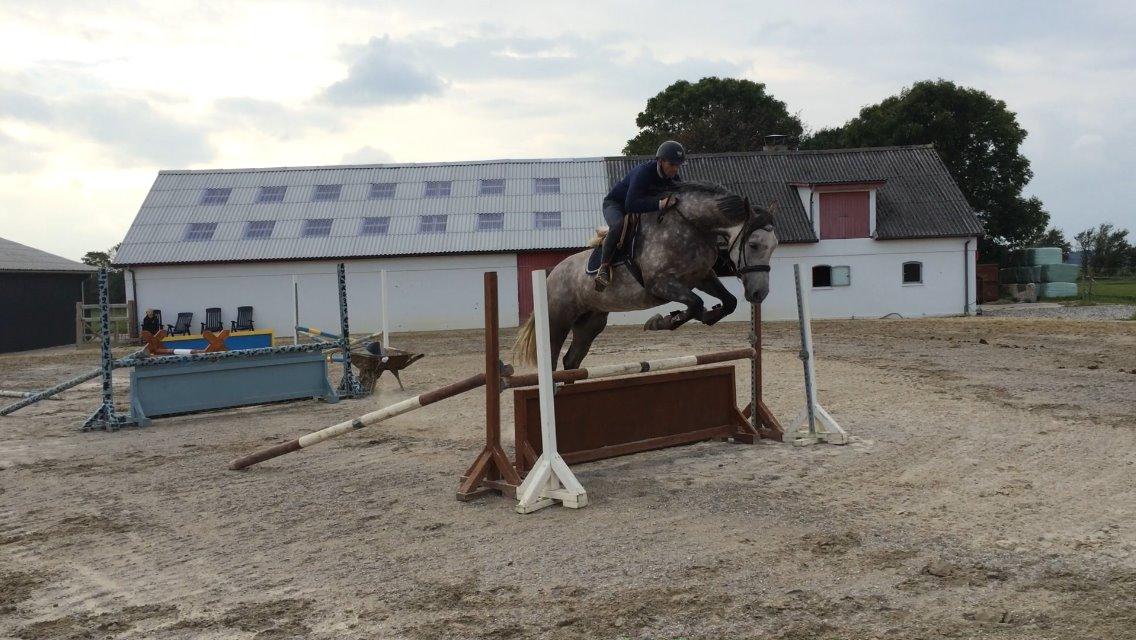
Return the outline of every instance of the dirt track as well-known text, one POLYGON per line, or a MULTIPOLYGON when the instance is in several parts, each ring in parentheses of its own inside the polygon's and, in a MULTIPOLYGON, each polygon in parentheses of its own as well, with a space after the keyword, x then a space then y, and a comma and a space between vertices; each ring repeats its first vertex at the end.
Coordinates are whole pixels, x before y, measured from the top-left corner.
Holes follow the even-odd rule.
MULTIPOLYGON (((431 354, 406 372, 407 392, 385 379, 373 398, 330 405, 302 402, 157 420, 149 429, 83 434, 75 429, 98 401, 98 381, 0 420, 6 439, 0 447, 0 636, 24 638, 795 638, 1136 638, 1136 323, 974 318, 933 320, 816 322, 821 401, 860 440, 846 448, 704 443, 576 467, 593 503, 580 512, 556 508, 520 517, 502 497, 464 504, 452 499, 457 477, 473 459, 481 441, 483 394, 471 393, 240 473, 224 470, 230 458, 458 379, 481 367, 480 331, 398 336, 395 345, 431 354)), ((597 363, 724 349, 743 344, 747 328, 737 324, 658 335, 620 327, 603 334, 588 362, 597 363)), ((786 421, 803 400, 793 323, 766 325, 766 396, 773 411, 786 421)), ((56 349, 0 357, 0 388, 40 388, 93 366, 95 353, 56 349)), ((512 425, 510 395, 505 394, 503 424, 512 425)), ((739 367, 739 390, 748 384, 748 367, 739 367)))

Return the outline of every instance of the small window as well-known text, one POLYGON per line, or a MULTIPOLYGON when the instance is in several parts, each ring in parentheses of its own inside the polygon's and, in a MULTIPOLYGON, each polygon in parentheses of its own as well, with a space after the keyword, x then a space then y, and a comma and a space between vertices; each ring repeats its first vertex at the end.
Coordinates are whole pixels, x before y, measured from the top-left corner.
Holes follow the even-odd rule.
POLYGON ((286 186, 262 186, 259 191, 256 202, 262 203, 283 202, 286 191, 286 186))
POLYGON ((502 195, 505 191, 505 183, 504 179, 484 179, 480 183, 479 195, 502 195))
POLYGON ((191 223, 187 225, 184 237, 184 241, 206 241, 211 240, 217 227, 217 223, 191 223))
POLYGON ((534 213, 534 228, 539 229, 554 229, 561 228, 561 212, 558 211, 544 212, 539 211, 534 213))
POLYGON ((504 226, 504 213, 479 213, 477 216, 477 223, 476 227, 477 231, 486 231, 503 230, 504 226))
POLYGON ((227 203, 232 190, 231 188, 208 188, 203 191, 200 204, 205 205, 223 205, 227 203))
POLYGON ((432 233, 446 233, 447 215, 424 215, 420 217, 419 233, 429 234, 432 233))
POLYGON ((368 199, 374 200, 379 199, 390 199, 394 198, 395 192, 395 183, 371 183, 368 199))
POLYGON ((827 287, 832 287, 832 270, 831 266, 825 265, 818 265, 813 267, 812 268, 812 285, 814 288, 827 287))
POLYGON ((902 266, 903 284, 915 284, 923 282, 922 273, 922 262, 905 262, 902 266))
POLYGON ((304 237, 326 237, 330 236, 332 224, 332 219, 325 218, 323 219, 305 219, 301 235, 304 237))
POLYGON ((556 194, 560 193, 560 178, 534 178, 534 193, 539 194, 556 194))
POLYGON ((249 221, 245 227, 244 236, 245 239, 257 239, 270 238, 274 229, 275 220, 261 221, 249 221))
POLYGON ((427 181, 425 184, 425 188, 424 197, 449 197, 451 194, 451 181, 427 181))
POLYGON ((313 194, 312 201, 339 201, 342 185, 336 184, 332 184, 330 185, 317 185, 313 194))
POLYGON ((367 217, 363 219, 360 229, 360 235, 368 236, 377 235, 388 235, 390 226, 390 216, 383 217, 367 217))

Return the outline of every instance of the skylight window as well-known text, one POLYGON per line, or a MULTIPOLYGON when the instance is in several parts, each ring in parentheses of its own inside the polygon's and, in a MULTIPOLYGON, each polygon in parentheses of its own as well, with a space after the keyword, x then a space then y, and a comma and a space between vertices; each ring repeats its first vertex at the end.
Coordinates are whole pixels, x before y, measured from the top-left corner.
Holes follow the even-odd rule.
POLYGON ((537 229, 556 229, 561 228, 561 212, 557 211, 539 211, 534 213, 534 227, 537 229))
POLYGON ((420 217, 419 233, 425 234, 442 233, 446 233, 447 215, 424 215, 420 217))
POLYGON ((368 199, 374 200, 377 199, 390 199, 394 198, 395 192, 395 183, 371 183, 368 199))
POLYGON ((247 223, 244 232, 244 239, 257 239, 270 238, 274 229, 275 220, 254 220, 247 223))
POLYGON ((317 185, 313 194, 312 201, 335 201, 339 200, 342 187, 340 184, 331 184, 329 185, 317 185))
POLYGON ((504 213, 477 213, 476 231, 488 231, 503 230, 504 226, 504 213))
POLYGON ((214 222, 210 223, 188 223, 184 236, 184 241, 206 241, 211 240, 217 227, 217 223, 214 222))
POLYGON ((262 186, 259 191, 256 202, 262 203, 283 202, 286 191, 286 186, 262 186))
POLYGON ((304 237, 326 237, 330 236, 332 224, 332 219, 328 218, 321 219, 305 219, 301 235, 304 237))
POLYGON ((388 235, 390 226, 390 216, 383 217, 367 217, 363 219, 360 229, 360 235, 366 236, 379 235, 388 235))
POLYGON ((232 190, 231 188, 206 188, 203 192, 200 202, 203 205, 223 205, 227 203, 232 190))
POLYGON ((534 178, 534 193, 539 194, 556 194, 560 193, 560 178, 534 178))
POLYGON ((479 195, 502 195, 505 191, 505 183, 504 179, 483 179, 480 183, 479 195))
POLYGON ((450 197, 452 181, 427 181, 425 184, 425 188, 424 197, 450 197))

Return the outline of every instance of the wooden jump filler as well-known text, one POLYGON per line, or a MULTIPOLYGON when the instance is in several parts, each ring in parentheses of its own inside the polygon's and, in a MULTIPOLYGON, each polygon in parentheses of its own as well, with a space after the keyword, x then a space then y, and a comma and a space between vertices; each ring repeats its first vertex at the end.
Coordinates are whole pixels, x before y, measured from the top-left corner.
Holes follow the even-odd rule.
POLYGON ((794 264, 794 275, 798 307, 798 313, 801 341, 801 350, 799 356, 803 362, 805 382, 806 400, 805 406, 792 423, 793 443, 798 446, 806 446, 822 442, 839 445, 846 444, 851 440, 848 434, 816 399, 815 359, 812 345, 811 320, 807 295, 802 284, 799 264, 794 264))
POLYGON ((516 493, 517 499, 516 511, 523 514, 533 512, 559 502, 568 508, 580 508, 587 505, 587 494, 557 450, 557 440, 551 353, 545 271, 536 269, 532 274, 533 299, 537 342, 537 359, 540 399, 541 433, 543 448, 516 493))

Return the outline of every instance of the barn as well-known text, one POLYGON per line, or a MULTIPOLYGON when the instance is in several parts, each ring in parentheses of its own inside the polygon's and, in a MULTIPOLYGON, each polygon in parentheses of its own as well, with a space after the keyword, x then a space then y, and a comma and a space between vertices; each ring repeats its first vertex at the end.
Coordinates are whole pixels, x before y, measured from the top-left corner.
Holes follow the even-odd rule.
MULTIPOLYGON (((515 325, 532 310, 526 284, 532 270, 549 268, 584 245, 602 219, 599 206, 604 195, 642 157, 587 158, 218 170, 161 170, 114 259, 127 273, 127 295, 140 309, 156 308, 167 318, 192 311, 196 327, 208 307, 221 308, 226 326, 241 306, 253 306, 256 326, 289 337, 296 318, 310 326, 338 327, 334 264, 346 262, 352 330, 379 331, 383 306, 392 332, 482 327, 481 272, 500 272, 502 325, 515 325), (381 301, 384 276, 388 301, 381 301)), ((800 151, 770 148, 761 152, 689 155, 683 178, 717 182, 764 205, 776 203, 779 246, 773 260, 771 293, 763 308, 765 319, 795 318, 792 264, 801 263, 811 288, 813 314, 822 318, 943 316, 971 313, 974 303, 974 256, 981 225, 932 146, 907 146, 848 150, 800 151)), ((641 323, 650 312, 612 314, 612 323, 641 323)), ((733 319, 746 319, 741 308, 733 319)))
POLYGON ((82 283, 96 268, 12 241, 0 238, 0 353, 26 350, 75 343, 76 302, 82 302, 82 283))

